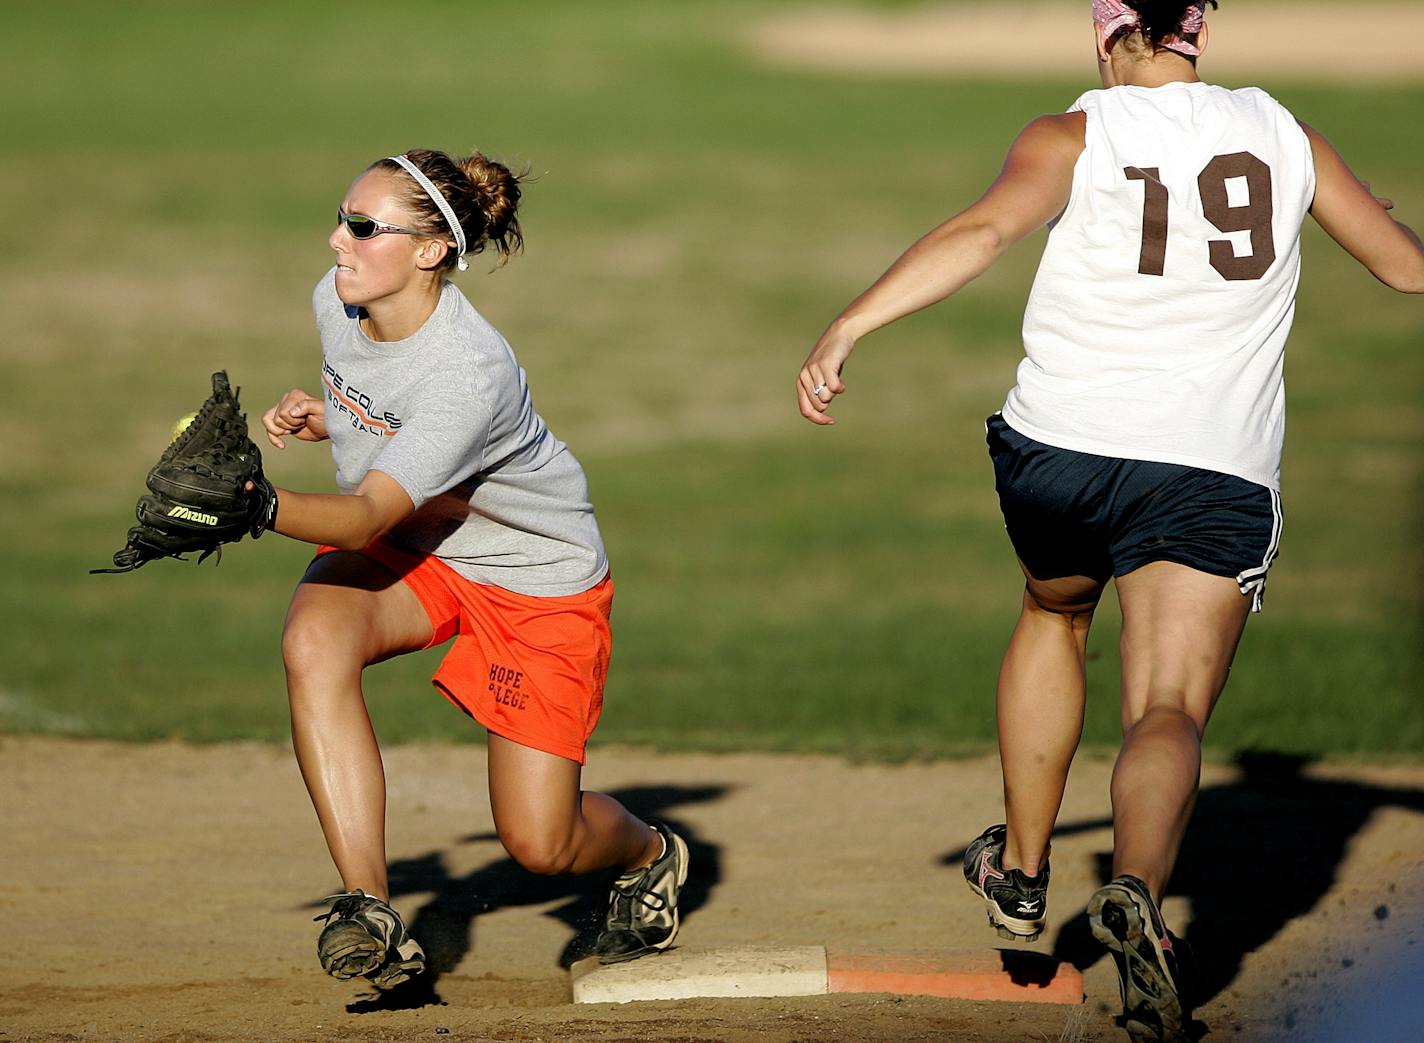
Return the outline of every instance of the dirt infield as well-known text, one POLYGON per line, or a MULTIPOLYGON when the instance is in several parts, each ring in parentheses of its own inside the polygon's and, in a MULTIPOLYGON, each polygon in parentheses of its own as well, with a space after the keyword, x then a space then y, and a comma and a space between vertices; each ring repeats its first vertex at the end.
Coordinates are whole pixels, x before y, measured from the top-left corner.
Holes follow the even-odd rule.
MULTIPOLYGON (((0 737, 0 811, 5 831, 0 897, 9 941, 0 957, 0 1040, 594 1040, 1073 1040, 1118 1039, 1115 978, 1084 930, 1081 906, 1105 869, 1108 763, 1088 760, 1077 766, 1055 841, 1049 930, 1037 947, 1086 967, 1087 1004, 1069 1008, 873 996, 572 1006, 565 967, 588 944, 603 881, 538 880, 513 867, 491 835, 482 748, 406 747, 388 752, 394 898, 430 954, 433 973, 422 987, 379 998, 321 975, 314 956, 316 902, 336 883, 289 751, 265 746, 138 745, 0 737)), ((885 767, 809 757, 677 756, 599 749, 585 781, 683 829, 694 851, 681 944, 690 946, 822 944, 847 951, 989 949, 999 944, 959 877, 958 848, 1000 812, 996 763, 991 758, 885 767)), ((1347 1001, 1421 938, 1424 882, 1424 766, 1308 766, 1279 756, 1208 767, 1188 849, 1165 911, 1196 947, 1205 999, 1197 1014, 1216 1039, 1296 1038, 1330 1006, 1347 1001)))
MULTIPOLYGON (((1087 2, 1029 2, 909 5, 904 8, 805 7, 771 17, 756 26, 748 40, 753 52, 769 64, 853 75, 898 76, 1008 76, 1095 75, 1087 2)), ((1424 38, 1424 4, 1383 1, 1344 6, 1313 0, 1264 0, 1250 4, 1228 3, 1208 14, 1210 40, 1200 65, 1205 78, 1238 81, 1273 78, 1364 84, 1424 81, 1419 41, 1424 38), (1359 51, 1342 50, 1341 41, 1359 41, 1359 51)))

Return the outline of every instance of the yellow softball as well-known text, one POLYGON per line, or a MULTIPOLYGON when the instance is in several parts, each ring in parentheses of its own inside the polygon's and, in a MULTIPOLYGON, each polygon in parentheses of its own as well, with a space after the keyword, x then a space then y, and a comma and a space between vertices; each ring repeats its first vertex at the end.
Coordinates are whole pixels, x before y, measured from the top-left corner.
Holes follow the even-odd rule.
POLYGON ((177 440, 194 420, 197 414, 194 412, 181 417, 173 426, 170 437, 170 442, 177 440))

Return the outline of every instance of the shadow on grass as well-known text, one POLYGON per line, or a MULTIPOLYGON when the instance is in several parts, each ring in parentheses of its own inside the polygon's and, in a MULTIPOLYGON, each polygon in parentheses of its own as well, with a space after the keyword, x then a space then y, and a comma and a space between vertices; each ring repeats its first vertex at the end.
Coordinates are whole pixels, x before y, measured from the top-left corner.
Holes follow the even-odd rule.
MULTIPOLYGON (((413 980, 347 1004, 350 1013, 411 1009, 444 1003, 437 990, 440 978, 454 969, 475 948, 475 923, 481 915, 501 909, 561 903, 540 913, 562 921, 572 932, 556 962, 563 968, 592 952, 615 873, 610 871, 582 876, 544 877, 529 872, 505 856, 463 876, 452 876, 446 867, 444 851, 433 851, 417 857, 395 861, 388 867, 392 901, 409 894, 433 894, 409 920, 409 932, 426 950, 426 972, 413 980)), ((679 898, 679 913, 682 920, 705 904, 720 878, 720 847, 701 838, 671 812, 680 806, 718 800, 730 790, 729 786, 641 786, 612 790, 607 793, 641 818, 664 822, 688 842, 691 872, 679 898)), ((462 844, 498 840, 494 833, 462 837, 462 844)))
MULTIPOLYGON (((1185 970, 1193 1004, 1200 1005, 1217 996, 1237 978, 1245 957, 1267 943, 1292 920, 1312 912, 1334 885, 1347 846, 1377 810, 1389 806, 1424 812, 1424 788, 1382 786, 1343 779, 1312 778, 1302 772, 1311 760, 1300 755, 1246 750, 1235 758, 1242 775, 1234 781, 1202 788, 1167 894, 1189 899, 1192 919, 1179 932, 1193 958, 1185 970)), ((1081 912, 1061 928, 1053 943, 1053 955, 1085 971, 1106 954, 1092 936, 1086 914, 1081 912)), ((1111 828, 1110 817, 1058 825, 1055 837, 1111 828)), ((1111 850, 1095 855, 1100 882, 1111 879, 1111 850)), ((1391 913, 1384 894, 1370 901, 1375 919, 1386 919, 1391 913)), ((943 863, 958 867, 964 858, 962 850, 945 855, 943 863)))

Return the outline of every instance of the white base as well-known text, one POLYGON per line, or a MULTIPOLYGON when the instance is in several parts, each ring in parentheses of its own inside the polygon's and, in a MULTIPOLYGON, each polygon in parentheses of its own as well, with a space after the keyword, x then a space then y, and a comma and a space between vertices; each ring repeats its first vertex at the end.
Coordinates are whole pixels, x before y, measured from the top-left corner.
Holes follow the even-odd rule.
POLYGON ((595 956, 580 960, 570 968, 574 1003, 618 1003, 636 1001, 724 997, 774 997, 820 995, 828 991, 827 951, 821 945, 774 948, 738 947, 697 950, 676 949, 620 964, 601 965, 595 956))

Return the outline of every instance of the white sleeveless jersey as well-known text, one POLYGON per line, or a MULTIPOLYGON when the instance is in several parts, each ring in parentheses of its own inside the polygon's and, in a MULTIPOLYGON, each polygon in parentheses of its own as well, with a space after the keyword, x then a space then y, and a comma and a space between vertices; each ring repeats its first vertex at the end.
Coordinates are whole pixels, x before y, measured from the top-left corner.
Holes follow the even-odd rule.
POLYGON ((1070 201, 1051 229, 1023 320, 1024 358, 1002 414, 1023 435, 1057 447, 1100 455, 1184 464, 1238 476, 1278 491, 1284 424, 1283 351, 1293 317, 1299 273, 1299 233, 1315 189, 1312 153, 1305 134, 1287 110, 1259 88, 1231 90, 1203 83, 1175 83, 1155 88, 1121 87, 1087 92, 1069 109, 1086 113, 1086 144, 1075 165, 1070 201))

